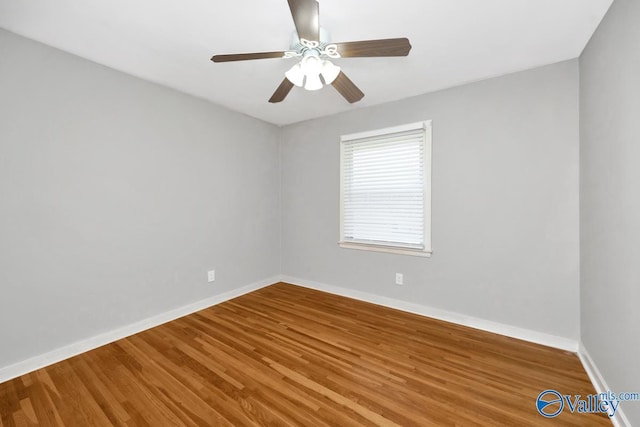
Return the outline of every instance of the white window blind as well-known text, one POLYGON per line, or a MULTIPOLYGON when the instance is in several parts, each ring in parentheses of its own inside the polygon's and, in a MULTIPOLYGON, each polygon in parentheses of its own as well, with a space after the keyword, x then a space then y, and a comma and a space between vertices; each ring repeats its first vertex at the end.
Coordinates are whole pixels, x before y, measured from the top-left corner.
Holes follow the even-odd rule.
POLYGON ((341 140, 341 244, 369 245, 373 246, 405 249, 430 253, 429 209, 430 205, 430 122, 423 122, 414 124, 359 134, 343 136, 341 140))

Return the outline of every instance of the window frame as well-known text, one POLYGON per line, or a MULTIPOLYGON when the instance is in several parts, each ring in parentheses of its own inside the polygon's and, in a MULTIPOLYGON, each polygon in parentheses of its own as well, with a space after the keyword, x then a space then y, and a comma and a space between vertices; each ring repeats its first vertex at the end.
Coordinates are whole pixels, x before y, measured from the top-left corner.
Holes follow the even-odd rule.
POLYGON ((340 199, 339 246, 342 248, 426 257, 430 257, 432 253, 431 232, 431 209, 432 157, 432 120, 418 122, 368 131, 344 135, 340 136, 340 199), (387 245, 364 242, 346 241, 344 237, 344 177, 345 157, 344 152, 345 142, 366 138, 381 137, 391 134, 422 129, 424 133, 424 196, 424 248, 412 248, 400 245, 387 245))

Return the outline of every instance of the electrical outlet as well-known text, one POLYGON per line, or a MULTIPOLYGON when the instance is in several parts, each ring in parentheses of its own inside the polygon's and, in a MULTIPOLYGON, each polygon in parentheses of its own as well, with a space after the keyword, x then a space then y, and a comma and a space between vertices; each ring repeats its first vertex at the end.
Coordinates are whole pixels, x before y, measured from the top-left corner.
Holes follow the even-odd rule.
POLYGON ((396 273, 395 278, 395 284, 398 285, 403 285, 403 274, 401 273, 396 273))
POLYGON ((210 270, 212 271, 208 271, 208 282, 214 282, 215 280, 215 270, 210 270))

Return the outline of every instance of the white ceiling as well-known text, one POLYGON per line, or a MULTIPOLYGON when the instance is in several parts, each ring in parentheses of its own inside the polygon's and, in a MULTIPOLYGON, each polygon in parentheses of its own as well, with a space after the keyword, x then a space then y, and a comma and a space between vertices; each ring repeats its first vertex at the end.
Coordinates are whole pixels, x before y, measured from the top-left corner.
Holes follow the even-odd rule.
POLYGON ((295 59, 272 59, 215 64, 208 59, 214 54, 288 50, 294 26, 286 0, 0 0, 0 27, 116 69, 202 98, 274 124, 282 125, 417 95, 478 80, 578 57, 613 0, 320 0, 320 20, 335 42, 401 37, 408 37, 413 47, 408 57, 392 58, 344 58, 333 61, 365 92, 365 99, 350 106, 331 86, 313 93, 295 87, 283 103, 271 104, 267 102, 295 59))

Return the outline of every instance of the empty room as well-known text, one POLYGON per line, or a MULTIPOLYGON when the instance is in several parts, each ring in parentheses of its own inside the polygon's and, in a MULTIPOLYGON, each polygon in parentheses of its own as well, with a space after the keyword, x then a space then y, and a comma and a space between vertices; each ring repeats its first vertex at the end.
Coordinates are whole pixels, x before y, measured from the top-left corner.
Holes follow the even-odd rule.
POLYGON ((57 426, 640 426, 640 57, 640 3, 636 0, 345 0, 150 1, 0 0, 0 427, 57 426))

